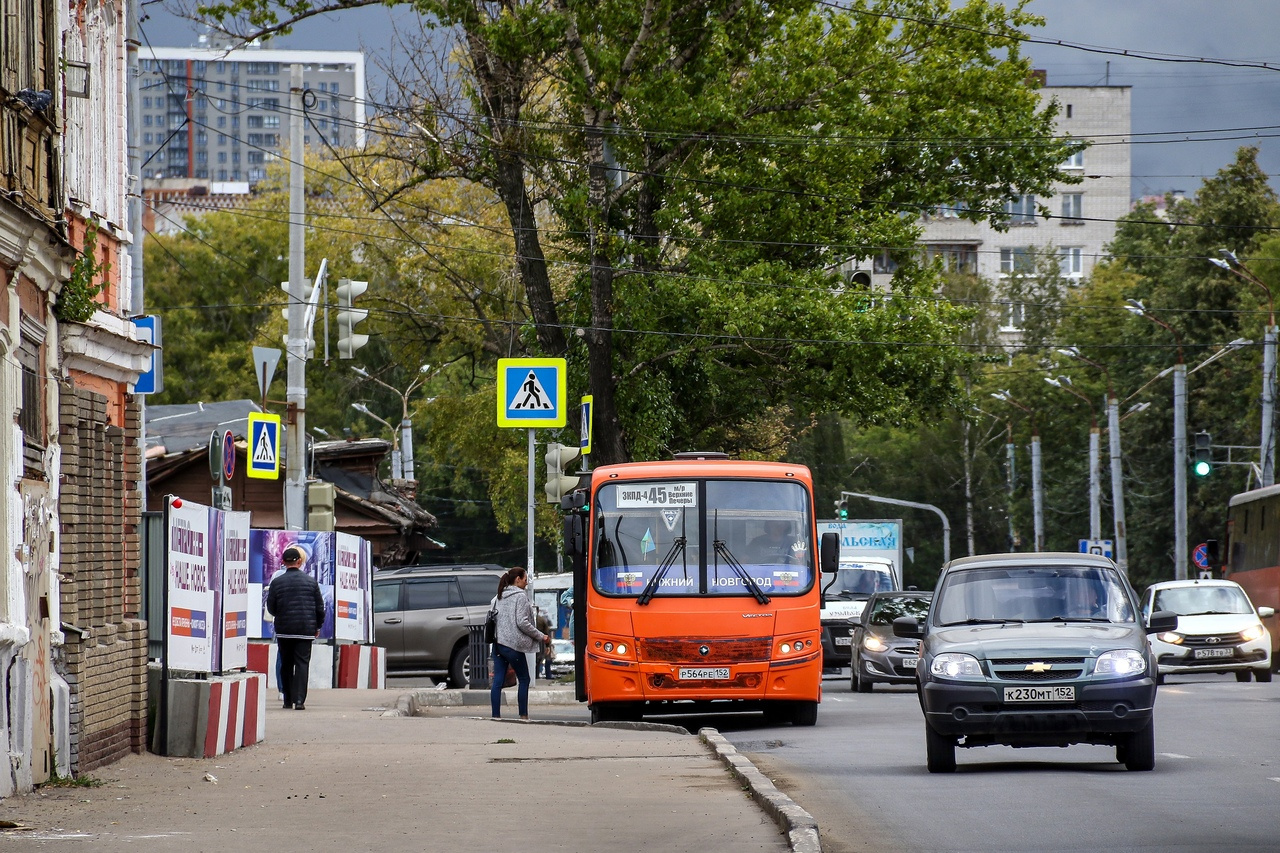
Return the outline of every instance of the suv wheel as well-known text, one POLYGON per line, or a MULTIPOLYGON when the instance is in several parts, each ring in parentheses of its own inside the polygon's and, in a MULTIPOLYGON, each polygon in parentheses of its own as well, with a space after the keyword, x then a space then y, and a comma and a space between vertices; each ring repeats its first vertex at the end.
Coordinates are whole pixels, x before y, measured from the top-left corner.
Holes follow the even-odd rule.
POLYGON ((1129 771, 1149 771, 1154 769, 1155 761, 1154 721, 1149 719, 1145 726, 1139 730, 1122 737, 1116 748, 1117 760, 1123 763, 1129 771))
POLYGON ((1259 668, 1254 670, 1254 679, 1258 682, 1272 682, 1272 670, 1264 667, 1265 668, 1259 668))
POLYGON ((927 762, 929 773, 945 773, 954 772, 956 767, 954 738, 938 733, 927 724, 925 725, 926 740, 927 762))
POLYGON ((464 643, 455 648, 450 660, 449 669, 449 677, 450 685, 455 688, 465 688, 469 686, 469 679, 471 671, 470 653, 468 645, 464 643))
POLYGON ((1235 677, 1238 682, 1248 682, 1250 679, 1250 670, 1239 670, 1235 672, 1235 677))

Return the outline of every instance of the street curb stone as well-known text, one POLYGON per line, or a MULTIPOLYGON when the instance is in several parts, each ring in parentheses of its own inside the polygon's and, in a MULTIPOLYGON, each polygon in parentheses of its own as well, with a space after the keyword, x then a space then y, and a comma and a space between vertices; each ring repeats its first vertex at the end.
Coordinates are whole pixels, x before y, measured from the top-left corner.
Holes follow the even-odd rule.
POLYGON ((714 728, 702 728, 699 732, 700 739, 709 746, 727 767, 732 775, 748 787, 752 797, 775 821, 786 832, 792 853, 822 853, 818 825, 813 817, 782 792, 756 768, 752 762, 731 744, 714 728))

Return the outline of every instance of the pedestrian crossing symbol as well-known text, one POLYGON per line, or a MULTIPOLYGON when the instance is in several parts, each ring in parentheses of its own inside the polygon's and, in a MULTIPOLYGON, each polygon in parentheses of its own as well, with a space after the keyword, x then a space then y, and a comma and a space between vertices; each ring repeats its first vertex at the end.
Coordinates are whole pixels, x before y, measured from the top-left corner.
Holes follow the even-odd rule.
POLYGON ((249 446, 247 476, 251 478, 270 479, 278 479, 280 471, 280 436, 281 420, 279 416, 265 413, 250 413, 248 417, 249 435, 249 446))
POLYGON ((541 428, 566 426, 566 361, 562 359, 500 359, 498 363, 497 388, 497 424, 501 427, 541 428))

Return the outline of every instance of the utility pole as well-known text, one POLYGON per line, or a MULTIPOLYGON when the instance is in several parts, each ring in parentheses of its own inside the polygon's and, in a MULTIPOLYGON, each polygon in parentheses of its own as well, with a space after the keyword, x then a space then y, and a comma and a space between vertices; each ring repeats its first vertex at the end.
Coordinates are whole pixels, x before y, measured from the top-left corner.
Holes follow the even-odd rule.
POLYGON ((289 530, 303 530, 306 522, 305 419, 306 395, 305 372, 309 335, 305 328, 305 203, 303 153, 303 66, 296 63, 291 65, 290 84, 290 178, 288 324, 286 345, 287 361, 286 468, 284 506, 284 527, 289 530))
POLYGON ((1038 553, 1044 550, 1043 500, 1042 491, 1041 444, 1034 412, 1030 407, 1019 402, 1011 396, 1010 392, 1006 390, 990 395, 993 397, 1016 407, 1027 413, 1030 421, 1032 433, 1031 443, 1033 508, 1033 550, 1038 553))
POLYGON ((1086 402, 1089 406, 1091 418, 1089 440, 1089 464, 1090 540, 1096 541, 1101 539, 1100 457, 1100 430, 1093 401, 1085 394, 1075 389, 1069 376, 1063 375, 1056 378, 1046 377, 1046 382, 1070 393, 1086 402))

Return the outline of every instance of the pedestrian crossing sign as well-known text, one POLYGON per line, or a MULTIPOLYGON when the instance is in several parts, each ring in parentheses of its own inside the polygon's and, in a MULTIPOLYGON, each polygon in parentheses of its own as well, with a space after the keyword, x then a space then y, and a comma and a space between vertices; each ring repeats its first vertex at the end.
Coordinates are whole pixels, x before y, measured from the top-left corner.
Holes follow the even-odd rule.
POLYGON ((565 427, 567 420, 566 407, 567 371, 565 358, 525 358, 521 359, 500 359, 498 363, 497 386, 497 423, 499 427, 542 428, 565 427))
POLYGON ((247 476, 251 478, 270 479, 278 479, 280 472, 280 443, 281 421, 280 416, 266 413, 250 413, 248 417, 249 437, 247 476))

